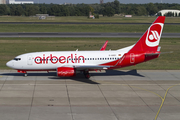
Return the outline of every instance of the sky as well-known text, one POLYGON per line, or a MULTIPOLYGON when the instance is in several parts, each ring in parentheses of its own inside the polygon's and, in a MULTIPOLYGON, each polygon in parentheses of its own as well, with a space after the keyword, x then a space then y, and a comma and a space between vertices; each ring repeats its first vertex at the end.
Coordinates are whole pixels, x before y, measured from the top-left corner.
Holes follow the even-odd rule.
MULTIPOLYGON (((52 3, 56 4, 71 3, 75 4, 80 3, 90 4, 93 3, 100 3, 99 1, 101 0, 15 0, 18 1, 34 1, 36 3, 45 3, 47 4, 52 3)), ((138 4, 151 3, 149 2, 156 3, 161 3, 161 1, 164 3, 179 3, 180 5, 180 0, 119 0, 121 4, 122 3, 126 4, 129 3, 134 3, 138 4)), ((104 0, 105 4, 107 2, 111 2, 115 0, 104 0)))

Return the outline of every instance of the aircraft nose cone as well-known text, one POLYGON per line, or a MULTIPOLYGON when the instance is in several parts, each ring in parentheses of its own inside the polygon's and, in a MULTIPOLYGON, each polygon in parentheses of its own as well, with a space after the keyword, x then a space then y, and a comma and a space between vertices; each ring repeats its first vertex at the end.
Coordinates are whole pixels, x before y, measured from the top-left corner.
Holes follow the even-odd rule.
POLYGON ((6 67, 7 66, 11 68, 13 65, 13 63, 14 62, 10 61, 6 63, 6 67))

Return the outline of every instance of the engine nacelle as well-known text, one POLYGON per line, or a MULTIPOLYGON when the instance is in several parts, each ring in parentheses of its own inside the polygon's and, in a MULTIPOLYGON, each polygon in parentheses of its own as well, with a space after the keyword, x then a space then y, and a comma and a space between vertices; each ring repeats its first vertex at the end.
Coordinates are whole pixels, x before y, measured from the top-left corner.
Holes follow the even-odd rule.
POLYGON ((57 76, 60 77, 72 77, 76 75, 76 71, 75 68, 69 67, 60 67, 58 68, 57 69, 57 76))

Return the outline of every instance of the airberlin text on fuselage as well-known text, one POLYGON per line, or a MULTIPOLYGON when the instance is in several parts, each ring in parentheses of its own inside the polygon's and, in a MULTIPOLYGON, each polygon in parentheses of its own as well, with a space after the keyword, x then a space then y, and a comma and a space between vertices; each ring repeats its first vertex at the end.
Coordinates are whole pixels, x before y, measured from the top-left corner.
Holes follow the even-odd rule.
POLYGON ((43 54, 43 57, 37 56, 37 58, 36 56, 34 60, 36 64, 48 64, 48 62, 50 62, 54 64, 58 63, 58 62, 62 64, 71 62, 72 63, 80 63, 81 59, 83 62, 84 63, 85 63, 84 56, 77 56, 77 54, 74 55, 74 58, 72 53, 71 55, 66 57, 67 56, 59 56, 61 57, 53 56, 51 53, 49 56, 45 56, 45 54, 43 54))

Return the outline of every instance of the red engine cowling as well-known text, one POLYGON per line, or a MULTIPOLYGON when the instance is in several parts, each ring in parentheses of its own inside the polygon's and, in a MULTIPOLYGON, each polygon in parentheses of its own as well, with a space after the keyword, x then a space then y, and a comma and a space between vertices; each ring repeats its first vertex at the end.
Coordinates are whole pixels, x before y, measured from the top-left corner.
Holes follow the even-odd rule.
POLYGON ((57 76, 60 77, 72 77, 76 75, 76 70, 74 68, 70 67, 60 67, 58 68, 57 69, 57 76))

